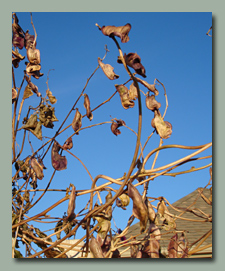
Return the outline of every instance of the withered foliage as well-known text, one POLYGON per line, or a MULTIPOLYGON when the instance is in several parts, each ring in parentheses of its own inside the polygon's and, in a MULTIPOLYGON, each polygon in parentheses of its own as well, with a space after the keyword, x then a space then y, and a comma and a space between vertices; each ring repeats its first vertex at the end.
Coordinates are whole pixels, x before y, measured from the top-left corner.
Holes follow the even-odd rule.
POLYGON ((115 86, 118 93, 119 93, 121 101, 121 103, 124 109, 133 108, 135 104, 133 100, 131 99, 129 95, 129 91, 127 87, 124 85, 118 85, 116 84, 115 86))
POLYGON ((116 36, 120 38, 122 43, 125 43, 129 41, 129 37, 128 35, 131 29, 131 26, 128 22, 126 25, 117 27, 115 26, 102 26, 101 29, 102 33, 107 36, 116 36))
POLYGON ((61 149, 61 148, 58 142, 56 141, 54 141, 51 152, 51 159, 52 165, 54 169, 59 171, 62 170, 66 169, 67 167, 67 161, 66 157, 59 154, 59 152, 61 149))
POLYGON ((76 112, 74 118, 72 122, 72 127, 74 131, 74 133, 75 131, 78 136, 79 134, 79 132, 76 132, 81 128, 82 124, 82 116, 78 109, 79 108, 76 108, 76 112))
POLYGON ((141 233, 145 231, 147 225, 148 217, 148 213, 147 208, 139 192, 135 186, 130 183, 128 185, 128 196, 132 199, 133 203, 133 214, 136 218, 140 220, 140 231, 141 233))
POLYGON ((93 119, 93 115, 91 111, 90 104, 90 100, 88 95, 86 94, 84 94, 84 106, 86 110, 86 114, 90 121, 93 119))
POLYGON ((166 139, 170 137, 172 133, 172 125, 168 121, 164 121, 161 115, 160 111, 156 110, 154 110, 154 117, 151 122, 152 127, 156 129, 156 131, 159 135, 161 138, 166 139))
MULTIPOLYGON (((91 121, 93 117, 89 96, 84 92, 85 87, 57 132, 49 137, 45 135, 46 128, 54 129, 54 122, 58 121, 53 105, 57 103, 57 99, 47 86, 46 95, 39 91, 38 82, 43 75, 41 71, 41 53, 37 46, 37 35, 31 15, 31 22, 35 35, 30 34, 29 30, 25 31, 21 28, 17 15, 12 13, 12 59, 13 83, 12 89, 13 119, 12 124, 13 130, 12 142, 14 174, 12 181, 12 257, 19 258, 25 257, 68 258, 62 240, 76 235, 78 229, 85 231, 84 245, 79 244, 73 250, 82 257, 105 258, 121 258, 129 248, 131 258, 188 258, 191 253, 185 229, 177 229, 179 216, 175 216, 169 212, 167 205, 168 201, 163 197, 153 198, 147 196, 149 185, 149 180, 153 181, 159 175, 153 166, 158 156, 156 155, 150 173, 145 156, 146 149, 152 155, 147 145, 150 135, 143 146, 141 140, 141 129, 142 109, 141 94, 145 99, 144 103, 147 108, 147 118, 151 123, 154 131, 161 137, 159 147, 163 144, 162 140, 170 137, 172 133, 172 124, 164 119, 160 113, 161 103, 157 101, 160 96, 155 84, 156 78, 153 85, 137 77, 140 76, 146 78, 147 74, 140 57, 137 53, 123 53, 115 37, 120 38, 122 43, 129 42, 130 23, 123 26, 106 26, 100 27, 96 24, 103 34, 112 38, 119 50, 118 65, 122 63, 129 76, 128 81, 114 85, 121 99, 116 101, 119 107, 121 101, 123 109, 135 108, 135 100, 138 105, 138 131, 135 152, 129 171, 117 179, 100 174, 95 178, 91 178, 91 190, 83 187, 84 179, 76 172, 73 182, 68 188, 64 189, 62 180, 62 189, 48 188, 53 181, 55 171, 61 171, 67 169, 67 157, 63 155, 63 151, 82 161, 71 152, 76 152, 76 147, 72 151, 74 133, 62 139, 63 146, 58 143, 67 128, 71 126, 77 136, 82 126, 83 115, 91 121), (60 200, 42 210, 36 215, 28 212, 51 190, 66 193, 60 200), (116 226, 114 211, 120 208, 129 212, 130 198, 133 202, 132 211, 126 227, 122 230, 116 226), (139 232, 135 237, 126 235, 135 217, 139 220, 139 232), (54 224, 50 234, 35 225, 45 219, 54 224), (64 201, 69 201, 64 210, 64 215, 52 215, 49 211, 59 206, 64 201), (15 79, 14 69, 21 69, 25 63, 21 88, 15 79), (47 160, 52 166, 54 171, 49 181, 44 171, 47 160), (61 130, 64 123, 74 109, 76 111, 71 124, 61 130), (90 194, 90 198, 79 211, 80 197, 90 194), (39 182, 46 187, 40 197, 36 200, 39 182), (24 105, 34 99, 36 106, 29 106, 27 111, 22 115, 24 105), (23 157, 27 140, 31 151, 29 155, 23 157), (80 97, 84 97, 83 104, 86 115, 82 113, 82 108, 75 104, 82 102, 80 97), (22 129, 23 141, 20 145, 17 135, 22 129), (97 183, 99 178, 106 179, 106 183, 102 184, 97 183), (18 250, 21 246, 25 247, 24 255, 18 250), (139 85, 147 89, 147 94, 140 90, 139 85), (102 192, 107 192, 104 203, 102 199, 102 192), (165 239, 167 248, 161 246, 165 239), (134 73, 130 74, 128 67, 133 69, 134 73), (36 148, 36 141, 42 146, 36 148), (24 49, 24 55, 19 51, 24 49), (51 153, 51 159, 47 154, 51 153), (116 229, 113 229, 113 222, 116 229), (168 237, 172 233, 172 238, 168 237)), ((107 78, 114 81, 119 78, 110 64, 102 63, 106 56, 102 58, 98 57, 98 65, 96 70, 100 67, 107 78)), ((203 199, 208 205, 212 207, 212 168, 210 167, 209 195, 205 194, 205 188, 198 188, 198 197, 203 199)), ((110 123, 111 132, 116 136, 121 134, 121 127, 126 125, 125 120, 114 118, 110 123)), ((212 215, 199 210, 206 223, 212 223, 212 215)), ((97 106, 94 110, 109 102, 116 92, 112 96, 97 106)), ((194 245, 210 236, 209 232, 193 244, 194 245)), ((81 129, 81 130, 106 123, 100 122, 81 129)), ((81 162, 90 177, 91 175, 85 164, 81 162)), ((188 209, 183 211, 195 214, 194 210, 188 209)), ((124 155, 121 148, 117 155, 124 155)), ((97 156, 93 156, 97 165, 97 156)), ((164 95, 167 96, 163 83, 164 95)), ((94 139, 90 137, 90 145, 94 139)), ((168 105, 166 96, 166 110, 168 105)), ((152 151, 158 152, 161 148, 152 151)), ((174 169, 170 167, 168 171, 174 169)))
POLYGON ((114 69, 110 64, 105 64, 102 62, 100 58, 98 58, 98 61, 99 65, 103 71, 106 76, 111 80, 114 80, 119 78, 119 75, 115 74, 114 69))
POLYGON ((121 134, 121 132, 118 128, 124 125, 126 125, 124 121, 122 120, 115 119, 115 121, 114 119, 111 125, 111 129, 112 133, 116 135, 116 136, 120 134, 121 134))

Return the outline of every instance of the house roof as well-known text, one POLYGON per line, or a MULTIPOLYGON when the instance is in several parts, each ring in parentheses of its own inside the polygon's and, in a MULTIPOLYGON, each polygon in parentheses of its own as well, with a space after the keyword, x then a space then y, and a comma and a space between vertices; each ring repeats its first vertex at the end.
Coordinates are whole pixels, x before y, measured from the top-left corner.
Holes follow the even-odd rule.
MULTIPOLYGON (((184 212, 181 216, 181 218, 175 218, 176 226, 176 231, 185 231, 185 235, 187 239, 189 246, 192 244, 212 229, 212 222, 207 221, 206 215, 212 215, 212 206, 206 203, 203 199, 198 191, 199 188, 182 198, 172 204, 172 206, 181 211, 181 212, 174 210, 172 207, 168 206, 169 213, 174 214, 172 215, 179 216, 182 212, 184 212), (192 219, 196 220, 195 222, 182 219, 183 218, 188 219, 192 219), (193 212, 188 211, 184 211, 188 209, 187 208, 193 212), (201 222, 205 220, 206 222, 201 222)), ((170 239, 176 233, 172 230, 167 231, 165 230, 161 230, 162 235, 160 241, 161 249, 167 249, 170 239)), ((138 236, 140 232, 139 222, 130 227, 126 235, 127 240, 132 236, 137 236, 137 240, 143 239, 146 234, 142 234, 138 236)), ((210 235, 202 244, 201 246, 204 246, 212 244, 212 235, 210 235)), ((203 189, 203 194, 207 197, 205 198, 209 198, 210 194, 210 189, 203 189)), ((209 249, 212 251, 212 248, 209 249)))

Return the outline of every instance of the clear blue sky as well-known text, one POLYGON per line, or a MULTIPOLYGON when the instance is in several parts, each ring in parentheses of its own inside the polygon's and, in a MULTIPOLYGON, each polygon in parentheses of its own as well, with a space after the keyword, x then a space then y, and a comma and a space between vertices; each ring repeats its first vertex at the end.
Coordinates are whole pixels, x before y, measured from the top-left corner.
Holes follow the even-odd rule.
MULTIPOLYGON (((212 38, 205 34, 212 25, 212 13, 208 12, 178 13, 135 13, 131 12, 123 13, 52 13, 33 13, 33 21, 38 35, 37 40, 37 47, 41 54, 41 71, 45 75, 38 80, 33 79, 43 96, 45 95, 47 74, 50 69, 55 69, 49 73, 49 87, 58 100, 55 106, 56 116, 59 120, 55 125, 54 129, 43 129, 43 134, 51 138, 71 108, 85 85, 88 78, 98 65, 97 59, 103 57, 105 53, 104 47, 106 44, 110 51, 103 62, 113 66, 116 74, 120 75, 119 79, 112 81, 106 78, 100 68, 89 82, 85 92, 89 95, 92 109, 110 97, 115 91, 114 85, 126 82, 129 78, 123 66, 117 63, 118 50, 112 39, 103 35, 94 24, 122 26, 129 22, 132 26, 129 36, 131 40, 127 43, 121 43, 118 37, 123 53, 136 52, 141 57, 142 63, 146 70, 146 82, 153 84, 155 77, 164 84, 167 92, 169 106, 165 118, 173 127, 173 133, 169 139, 164 140, 164 144, 177 144, 191 146, 195 146, 212 142, 212 38)), ((81 131, 79 135, 73 137, 74 146, 71 151, 82 160, 89 170, 93 178, 99 174, 104 174, 113 178, 118 178, 128 171, 133 156, 136 140, 135 134, 124 127, 120 127, 121 134, 117 137, 110 132, 110 123, 81 131)), ((172 203, 198 188, 206 185, 209 179, 209 168, 204 171, 171 177, 161 177, 150 183, 148 196, 153 197, 163 196, 172 203)), ((83 127, 102 122, 109 121, 113 118, 123 119, 129 127, 137 132, 138 115, 137 100, 134 108, 126 110, 122 108, 118 94, 113 97, 110 103, 93 112, 94 119, 90 122, 86 117, 82 120, 83 127)), ((68 162, 67 170, 56 173, 50 188, 65 189, 72 182, 78 190, 91 188, 91 180, 83 167, 76 159, 66 154, 68 162)), ((192 152, 173 149, 160 151, 156 166, 157 168, 191 153, 192 152)), ((154 114, 145 107, 145 98, 142 94, 143 113, 142 146, 153 130, 151 123, 154 114)), ((34 212, 40 212, 65 195, 62 193, 49 192, 47 196, 34 208, 34 212)), ((123 230, 132 211, 132 203, 126 211, 115 209, 114 217, 117 226, 123 230)), ((38 188, 45 188, 53 171, 50 161, 50 151, 43 162, 48 169, 44 171, 45 178, 38 182, 38 188)), ((33 29, 30 20, 30 13, 17 13, 19 23, 25 32, 29 28, 32 35, 33 29)), ((159 145, 159 136, 155 134, 149 142, 145 150, 145 155, 159 145)), ((158 86, 159 94, 156 99, 162 104, 161 110, 163 114, 165 107, 164 92, 162 86, 158 86)), ((77 197, 75 213, 83 208, 88 197, 77 197)), ((60 217, 67 211, 67 202, 62 207, 55 209, 50 215, 60 217)), ((73 132, 71 127, 56 139, 61 145, 73 132)), ((188 164, 179 169, 188 169, 193 165, 197 167, 210 163, 210 159, 193 164, 188 164)), ((37 106, 39 100, 34 96, 25 101, 24 108, 30 104, 37 106)), ((17 80, 22 76, 25 66, 22 62, 16 73, 17 80)), ((82 98, 77 106, 82 114, 85 114, 82 98)), ((32 145, 39 147, 41 143, 31 135, 32 145)), ((75 114, 71 114, 64 127, 71 123, 75 114)), ((211 155, 211 149, 202 154, 211 155)), ((27 144, 27 154, 31 153, 30 148, 27 144)), ((22 49, 21 54, 26 55, 26 50, 22 49)), ((147 163, 146 168, 151 167, 151 163, 147 163)), ((106 181, 99 180, 97 185, 106 181)), ((141 90, 148 92, 141 85, 141 90)), ((24 109, 22 114, 27 113, 24 109)))

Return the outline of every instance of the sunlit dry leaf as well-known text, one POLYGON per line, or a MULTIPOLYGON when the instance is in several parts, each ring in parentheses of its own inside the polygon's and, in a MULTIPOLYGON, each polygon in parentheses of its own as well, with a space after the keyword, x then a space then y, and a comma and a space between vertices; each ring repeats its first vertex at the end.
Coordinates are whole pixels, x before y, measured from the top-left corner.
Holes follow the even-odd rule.
POLYGON ((116 88, 120 96, 121 102, 124 109, 133 108, 135 104, 134 101, 131 100, 129 96, 129 92, 128 88, 124 85, 115 85, 116 88))
POLYGON ((171 239, 168 246, 168 257, 171 258, 177 258, 178 244, 178 237, 177 232, 171 239))
POLYGON ((34 93, 39 97, 42 95, 40 94, 42 93, 38 92, 38 87, 32 83, 29 77, 28 76, 24 76, 27 82, 31 88, 34 93))
POLYGON ((134 86, 134 82, 130 85, 129 92, 129 98, 132 100, 136 100, 138 97, 138 91, 135 85, 134 86))
POLYGON ((65 150, 70 150, 73 146, 72 137, 69 137, 63 145, 62 148, 65 150))
POLYGON ((81 128, 82 124, 82 116, 79 111, 77 107, 76 109, 76 112, 74 118, 72 122, 72 127, 75 132, 77 132, 77 135, 79 135, 79 132, 76 131, 79 130, 81 128))
POLYGON ((150 202, 146 199, 145 203, 147 207, 148 213, 148 215, 150 222, 154 222, 155 220, 156 215, 154 210, 150 202))
POLYGON ((35 65, 40 64, 41 60, 40 59, 40 51, 38 49, 34 48, 28 48, 27 51, 27 57, 30 63, 35 65))
POLYGON ((84 94, 84 106, 86 110, 86 114, 90 121, 93 119, 93 115, 91 111, 90 105, 90 101, 88 95, 86 94, 84 94))
POLYGON ((47 88, 46 93, 47 95, 51 104, 55 104, 57 101, 56 97, 52 95, 52 92, 48 89, 47 88))
POLYGON ((144 77, 144 78, 146 77, 145 73, 145 69, 143 65, 141 64, 141 60, 140 56, 136 53, 129 53, 128 55, 124 54, 124 56, 126 64, 134 69, 136 73, 144 77))
POLYGON ((116 136, 120 134, 121 134, 121 132, 118 128, 124 125, 126 125, 124 121, 122 120, 115 119, 115 121, 114 119, 111 125, 111 129, 112 133, 116 135, 116 136))
POLYGON ((126 210, 126 206, 128 206, 130 202, 130 199, 128 195, 127 194, 123 194, 121 195, 117 198, 116 203, 117 207, 120 207, 124 210, 126 210))
POLYGON ((111 80, 114 80, 119 78, 119 75, 118 75, 114 73, 114 68, 109 64, 104 64, 98 56, 98 61, 99 65, 103 71, 106 76, 111 80))
POLYGON ((24 92, 23 97, 24 100, 28 98, 33 95, 33 92, 30 86, 29 87, 29 83, 25 88, 24 92))
POLYGON ((148 213, 147 208, 141 196, 136 187, 129 183, 128 186, 128 195, 133 201, 133 214, 136 218, 140 220, 140 232, 142 233, 146 228, 147 223, 148 219, 148 213))
POLYGON ((132 244, 130 247, 130 254, 131 258, 137 258, 137 253, 138 255, 139 248, 137 244, 132 244))
POLYGON ((94 258, 104 258, 103 253, 101 247, 94 236, 92 236, 90 242, 90 249, 92 254, 94 258))
POLYGON ((110 221, 103 218, 100 218, 96 217, 96 220, 98 220, 99 224, 98 232, 97 237, 98 242, 99 240, 100 245, 102 245, 111 227, 111 223, 110 221))
POLYGON ((68 219, 74 219, 75 217, 75 212, 74 214, 75 207, 76 193, 76 189, 74 185, 72 185, 72 189, 69 200, 68 207, 67 211, 68 219))
POLYGON ((128 42, 129 41, 129 37, 128 35, 131 28, 131 26, 128 22, 126 25, 117 27, 115 26, 102 26, 101 30, 104 35, 109 36, 113 35, 118 37, 121 38, 121 42, 124 43, 128 42))
POLYGON ((12 59, 12 63, 15 68, 17 68, 19 66, 19 62, 23 60, 25 57, 26 56, 23 56, 19 53, 18 49, 13 50, 15 51, 12 50, 12 55, 13 55, 12 59))
POLYGON ((32 64, 28 62, 24 62, 26 63, 26 73, 28 76, 32 76, 36 79, 38 79, 42 76, 44 75, 44 74, 40 72, 41 68, 41 65, 39 64, 32 64))
POLYGON ((156 240, 160 240, 161 238, 161 232, 158 226, 155 225, 155 223, 151 223, 151 221, 149 227, 148 231, 150 234, 151 232, 152 236, 153 234, 156 240))
POLYGON ((159 258, 159 253, 160 245, 158 240, 156 240, 155 236, 152 234, 150 234, 150 240, 147 240, 144 245, 143 252, 147 254, 150 258, 159 258))
POLYGON ((161 107, 161 103, 157 102, 155 98, 155 95, 151 95, 150 97, 149 94, 146 98, 145 103, 146 101, 146 106, 149 110, 153 111, 159 109, 161 107))
POLYGON ((56 141, 54 141, 53 146, 51 152, 51 157, 52 165, 54 169, 59 171, 62 170, 66 169, 67 167, 67 160, 65 156, 62 156, 58 153, 60 150, 61 149, 58 142, 56 141))
POLYGON ((30 34, 29 35, 29 30, 27 30, 24 37, 25 37, 25 48, 27 49, 33 47, 34 39, 35 41, 35 36, 30 34))
POLYGON ((170 137, 172 133, 172 125, 168 121, 164 121, 159 111, 157 110, 154 111, 155 115, 154 118, 153 118, 151 123, 152 127, 156 129, 156 131, 160 136, 161 138, 166 139, 170 137))
POLYGON ((12 88, 12 104, 17 97, 17 92, 15 88, 12 88))
POLYGON ((147 89, 154 93, 154 94, 156 97, 159 93, 160 92, 156 89, 155 84, 150 84, 147 82, 137 77, 136 80, 146 87, 147 89))
POLYGON ((37 178, 41 180, 42 180, 44 176, 43 171, 43 166, 39 163, 38 162, 36 158, 31 158, 31 166, 36 174, 37 178))

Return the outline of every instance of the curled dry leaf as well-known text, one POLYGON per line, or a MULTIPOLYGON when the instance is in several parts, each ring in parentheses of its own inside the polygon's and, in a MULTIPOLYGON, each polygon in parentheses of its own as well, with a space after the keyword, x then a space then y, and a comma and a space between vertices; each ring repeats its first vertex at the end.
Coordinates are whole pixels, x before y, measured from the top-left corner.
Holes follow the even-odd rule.
POLYGON ((134 82, 130 85, 129 92, 129 98, 132 100, 136 100, 138 97, 138 91, 135 85, 134 86, 134 82))
POLYGON ((117 27, 115 26, 103 26, 101 29, 102 33, 107 36, 116 36, 120 38, 122 43, 125 43, 129 41, 129 36, 128 36, 130 29, 131 31, 131 26, 128 22, 126 25, 117 27))
POLYGON ((148 213, 148 215, 150 222, 154 222, 156 217, 156 214, 150 202, 146 199, 145 203, 147 207, 148 213))
POLYGON ((44 74, 40 72, 41 66, 40 64, 32 64, 28 62, 25 62, 26 66, 26 73, 28 76, 32 76, 36 79, 39 79, 40 77, 44 75, 44 74))
POLYGON ((72 185, 72 189, 69 200, 67 212, 68 219, 74 219, 75 217, 75 212, 74 214, 75 207, 76 193, 76 189, 74 185, 72 185))
POLYGON ((186 258, 188 255, 188 250, 186 242, 184 235, 184 233, 182 233, 178 241, 178 258, 186 258))
POLYGON ((176 228, 176 224, 173 218, 169 214, 168 215, 169 211, 165 203, 163 198, 161 198, 159 203, 157 205, 157 213, 159 217, 156 222, 159 223, 159 221, 162 221, 162 226, 164 229, 165 230, 169 230, 174 229, 176 228))
POLYGON ((30 34, 29 35, 29 30, 27 30, 24 37, 25 39, 25 48, 27 49, 33 47, 34 39, 35 41, 35 36, 30 34))
POLYGON ((34 48, 31 48, 31 47, 27 49, 27 57, 30 63, 35 65, 40 64, 41 60, 40 59, 40 51, 38 49, 34 48))
POLYGON ((128 195, 127 194, 123 194, 121 195, 117 198, 116 203, 117 207, 120 207, 124 210, 126 210, 126 206, 128 206, 130 202, 130 199, 128 195))
POLYGON ((42 95, 40 94, 42 93, 38 92, 38 87, 32 83, 29 77, 25 75, 26 76, 24 76, 28 84, 31 88, 34 93, 39 97, 42 95))
POLYGON ((58 120, 55 115, 55 108, 50 106, 50 105, 47 106, 43 104, 41 104, 39 108, 39 119, 46 128, 53 128, 54 126, 53 122, 58 121, 58 120))
POLYGON ((65 156, 61 156, 59 153, 59 152, 61 148, 58 142, 56 141, 54 141, 51 152, 51 159, 52 165, 54 169, 59 171, 62 170, 66 169, 67 167, 67 160, 65 156))
POLYGON ((137 77, 136 80, 143 85, 149 90, 154 93, 154 94, 156 97, 159 93, 160 92, 156 89, 155 84, 150 84, 147 82, 137 77))
POLYGON ((73 144, 72 137, 69 137, 65 142, 62 147, 64 150, 70 150, 73 146, 73 144))
POLYGON ((13 34, 12 41, 12 45, 15 47, 19 47, 17 48, 22 49, 24 46, 25 41, 24 38, 24 33, 22 29, 18 23, 19 23, 18 17, 17 17, 16 13, 13 13, 12 15, 13 19, 12 30, 13 34))
POLYGON ((171 239, 168 245, 168 257, 171 258, 177 258, 178 246, 178 237, 177 232, 171 239))
POLYGON ((161 232, 158 226, 155 225, 155 223, 151 223, 150 221, 149 230, 148 228, 148 233, 152 234, 152 236, 153 234, 156 240, 160 240, 161 238, 161 232))
POLYGON ((115 121, 114 119, 111 125, 111 129, 112 133, 116 135, 116 136, 120 134, 121 134, 121 132, 118 128, 124 125, 126 125, 124 121, 122 120, 115 119, 115 121))
MULTIPOLYGON (((129 53, 128 55, 124 54, 125 61, 127 65, 134 69, 136 73, 144 77, 144 78, 146 77, 145 73, 145 69, 143 65, 141 64, 141 60, 140 56, 136 53, 129 53)), ((119 62, 120 64, 120 61, 119 62)))
POLYGON ((29 87, 29 83, 25 88, 24 92, 23 97, 24 100, 28 98, 33 95, 33 92, 30 86, 29 87))
POLYGON ((160 245, 158 240, 156 240, 155 236, 152 234, 150 234, 150 239, 146 241, 144 245, 143 252, 147 254, 150 258, 159 258, 159 253, 160 245))
POLYGON ((51 104, 55 104, 57 101, 56 97, 52 95, 52 92, 48 89, 47 88, 46 93, 47 95, 51 104))
POLYGON ((90 249, 92 254, 94 258, 104 258, 103 253, 101 247, 97 241, 95 237, 92 236, 90 242, 90 249))
POLYGON ((23 56, 19 53, 17 49, 13 50, 15 51, 12 50, 12 55, 13 55, 12 59, 12 63, 15 68, 17 68, 19 66, 19 62, 21 61, 26 57, 24 56, 23 56))
POLYGON ((136 187, 129 183, 128 186, 128 195, 133 201, 133 214, 136 218, 140 220, 140 231, 142 234, 146 228, 147 223, 148 219, 148 213, 147 208, 141 196, 136 187))
POLYGON ((146 107, 150 110, 152 111, 157 110, 161 107, 161 103, 157 102, 155 98, 155 95, 150 95, 152 96, 147 96, 145 101, 146 103, 146 107))
POLYGON ((103 71, 106 76, 111 80, 114 80, 119 78, 119 75, 118 75, 114 73, 114 68, 109 64, 104 64, 98 56, 98 61, 99 65, 103 71))
POLYGON ((115 85, 116 89, 118 92, 120 96, 121 102, 124 109, 133 108, 135 104, 134 101, 131 100, 129 96, 129 92, 128 88, 124 85, 120 84, 122 85, 115 85))
POLYGON ((170 137, 172 133, 172 125, 168 121, 164 121, 159 111, 157 110, 154 111, 155 115, 151 122, 152 127, 156 129, 156 131, 160 136, 161 138, 166 139, 170 137))
POLYGON ((88 95, 86 94, 84 94, 84 106, 86 110, 86 114, 90 121, 93 119, 93 115, 91 111, 90 104, 90 100, 88 95))
POLYGON ((17 92, 15 88, 12 88, 12 102, 14 102, 14 101, 17 97, 17 92))
POLYGON ((33 133, 38 139, 42 140, 42 126, 41 128, 42 124, 40 120, 39 122, 37 119, 37 114, 32 114, 34 115, 31 115, 29 119, 26 122, 21 128, 29 131, 33 133))
MULTIPOLYGON (((132 244, 130 247, 130 254, 131 258, 137 258, 137 253, 138 255, 139 248, 138 244, 132 244)), ((134 239, 136 239, 135 237, 134 239)))
POLYGON ((79 111, 77 107, 76 109, 76 112, 74 118, 72 122, 72 127, 75 132, 77 132, 78 136, 79 134, 80 133, 76 131, 79 130, 81 128, 82 124, 82 116, 79 111))
POLYGON ((31 166, 33 169, 35 173, 37 178, 41 180, 42 180, 44 176, 43 171, 43 166, 42 164, 38 162, 36 158, 31 158, 31 166))

